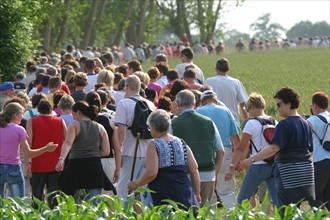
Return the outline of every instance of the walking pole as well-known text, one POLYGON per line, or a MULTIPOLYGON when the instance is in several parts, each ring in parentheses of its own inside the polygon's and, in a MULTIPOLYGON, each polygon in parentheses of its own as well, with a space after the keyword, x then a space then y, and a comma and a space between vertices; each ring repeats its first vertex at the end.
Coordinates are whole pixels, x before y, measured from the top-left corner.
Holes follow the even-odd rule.
POLYGON ((140 138, 140 133, 137 133, 136 139, 136 143, 134 155, 132 167, 130 181, 133 181, 135 166, 136 160, 138 149, 140 138))

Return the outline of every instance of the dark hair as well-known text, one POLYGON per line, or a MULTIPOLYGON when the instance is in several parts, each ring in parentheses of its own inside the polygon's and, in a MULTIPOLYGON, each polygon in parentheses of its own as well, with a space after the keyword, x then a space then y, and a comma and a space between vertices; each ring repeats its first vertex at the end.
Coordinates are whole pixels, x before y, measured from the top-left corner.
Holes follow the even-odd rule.
POLYGON ((93 105, 97 107, 98 109, 97 111, 98 113, 101 112, 102 108, 102 102, 100 97, 98 93, 94 91, 90 91, 92 92, 87 93, 86 97, 85 95, 84 101, 86 101, 89 105, 93 105))
POLYGON ((42 78, 41 82, 41 86, 44 87, 48 87, 49 79, 52 78, 48 75, 44 75, 42 78))
POLYGON ((119 66, 117 71, 120 73, 124 74, 125 76, 127 73, 128 68, 129 68, 127 64, 123 64, 119 66))
POLYGON ((185 48, 181 51, 181 55, 185 56, 189 59, 193 59, 194 55, 193 50, 192 49, 188 47, 189 48, 185 48))
POLYGON ((183 76, 187 78, 194 78, 195 80, 196 76, 196 70, 193 68, 189 68, 187 69, 186 69, 183 76))
POLYGON ((158 68, 154 67, 150 67, 148 70, 147 74, 148 74, 151 79, 157 79, 160 74, 158 68))
POLYGON ((66 92, 62 90, 58 90, 60 91, 55 92, 53 96, 54 109, 57 108, 58 108, 58 104, 61 99, 65 94, 66 96, 66 92))
POLYGON ((159 71, 160 72, 164 75, 166 76, 168 71, 169 71, 169 65, 165 62, 160 62, 156 64, 155 67, 157 67, 159 71))
POLYGON ((41 99, 47 99, 46 95, 43 93, 35 93, 32 97, 31 101, 32 103, 32 107, 35 108, 37 107, 41 99))
POLYGON ((163 96, 164 97, 160 97, 158 101, 158 107, 156 108, 161 109, 168 111, 169 112, 170 112, 172 108, 171 102, 172 103, 171 99, 169 97, 163 96))
POLYGON ((102 57, 109 63, 112 63, 114 59, 113 56, 114 55, 110 52, 105 53, 102 57))
POLYGON ((42 114, 49 114, 51 113, 53 109, 50 102, 46 99, 41 99, 39 103, 37 108, 39 113, 42 114))
POLYGON ((298 93, 292 88, 286 87, 285 87, 276 92, 276 94, 272 97, 275 98, 282 100, 285 104, 290 103, 291 105, 290 109, 297 109, 299 106, 300 101, 300 97, 298 93))
POLYGON ((326 109, 328 109, 329 102, 329 98, 327 94, 323 92, 317 92, 313 94, 312 99, 312 104, 316 104, 319 108, 326 109))
POLYGON ((117 72, 115 73, 114 74, 114 84, 118 84, 120 81, 120 80, 124 78, 123 74, 118 72, 117 72))
POLYGON ((49 78, 48 87, 51 89, 60 88, 62 83, 61 79, 57 77, 51 77, 49 78))
POLYGON ((124 78, 120 80, 118 84, 117 89, 119 91, 123 90, 125 86, 125 80, 126 82, 125 78, 124 78))
POLYGON ((90 105, 85 101, 78 101, 72 106, 72 110, 73 112, 77 112, 79 110, 82 114, 86 116, 92 120, 93 120, 97 117, 98 113, 98 107, 94 105, 90 105))
POLYGON ((85 68, 89 69, 90 70, 94 70, 95 64, 95 60, 93 59, 87 59, 85 63, 85 68))
POLYGON ((102 87, 100 88, 96 91, 98 94, 100 96, 102 105, 105 105, 108 100, 109 102, 110 96, 109 92, 105 90, 107 88, 102 87))
POLYGON ((178 79, 179 79, 179 74, 177 70, 173 69, 172 69, 168 71, 167 74, 167 78, 172 81, 178 79))
POLYGON ((229 71, 230 67, 229 69, 229 61, 225 58, 221 58, 223 59, 219 59, 216 64, 216 69, 217 69, 222 72, 226 72, 229 71))
POLYGON ((142 67, 139 61, 137 60, 132 60, 127 63, 128 67, 133 69, 134 70, 133 72, 139 71, 143 71, 142 67))
POLYGON ((188 88, 188 83, 186 81, 180 80, 175 80, 173 84, 171 89, 170 92, 172 99, 173 100, 174 100, 176 95, 181 91, 188 88))

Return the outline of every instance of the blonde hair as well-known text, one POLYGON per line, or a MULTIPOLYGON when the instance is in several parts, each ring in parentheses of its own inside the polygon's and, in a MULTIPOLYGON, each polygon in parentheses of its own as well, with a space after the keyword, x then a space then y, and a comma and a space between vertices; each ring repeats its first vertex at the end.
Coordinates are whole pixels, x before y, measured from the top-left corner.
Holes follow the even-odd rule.
POLYGON ((70 79, 76 75, 76 72, 73 70, 68 70, 66 75, 65 76, 64 80, 66 84, 68 84, 70 79))
POLYGON ((75 102, 73 98, 69 95, 63 95, 60 100, 58 104, 58 107, 63 110, 72 109, 72 105, 73 106, 75 102))
POLYGON ((250 109, 252 105, 256 108, 259 109, 265 109, 266 107, 266 103, 262 95, 258 93, 251 93, 248 100, 246 104, 246 108, 249 109, 250 109))
POLYGON ((102 71, 99 71, 97 78, 97 83, 101 83, 101 82, 105 83, 110 89, 113 85, 114 81, 114 75, 112 71, 104 69, 100 70, 102 71))
POLYGON ((14 115, 14 114, 19 113, 24 113, 25 110, 23 106, 16 102, 12 102, 12 103, 7 104, 4 108, 2 113, 0 113, 0 127, 6 127, 7 125, 12 119, 14 115))

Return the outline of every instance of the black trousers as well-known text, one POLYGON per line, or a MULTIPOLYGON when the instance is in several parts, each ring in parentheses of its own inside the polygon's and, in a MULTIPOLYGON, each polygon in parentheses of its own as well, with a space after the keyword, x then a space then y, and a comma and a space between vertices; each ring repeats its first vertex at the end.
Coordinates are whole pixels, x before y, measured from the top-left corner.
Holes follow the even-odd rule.
MULTIPOLYGON (((31 177, 30 182, 32 190, 32 197, 34 197, 42 201, 44 201, 44 191, 45 185, 47 190, 47 194, 54 192, 58 190, 59 190, 58 180, 60 173, 58 172, 33 172, 32 175, 32 179, 31 177)), ((55 206, 57 205, 56 199, 54 198, 56 194, 53 194, 48 196, 48 204, 51 209, 55 206)), ((37 208, 36 204, 34 203, 32 204, 34 208, 37 208)))
POLYGON ((316 199, 319 204, 320 205, 324 205, 322 204, 326 203, 325 207, 329 210, 330 210, 330 159, 324 159, 324 160, 314 163, 314 169, 315 185, 315 189, 316 199))

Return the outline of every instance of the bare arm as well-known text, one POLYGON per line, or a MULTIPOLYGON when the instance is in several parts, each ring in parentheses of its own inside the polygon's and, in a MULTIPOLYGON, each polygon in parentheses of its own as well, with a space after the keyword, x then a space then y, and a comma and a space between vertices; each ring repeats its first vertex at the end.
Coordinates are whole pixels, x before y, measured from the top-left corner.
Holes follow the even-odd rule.
POLYGON ((68 126, 66 137, 61 149, 60 158, 57 164, 55 169, 59 172, 63 170, 64 168, 64 160, 67 156, 71 148, 76 136, 79 132, 80 127, 79 122, 76 121, 72 123, 68 126))
POLYGON ((232 146, 233 151, 237 150, 236 149, 236 147, 240 141, 240 138, 238 134, 235 135, 231 136, 230 135, 230 139, 232 146))
POLYGON ((118 138, 120 146, 123 146, 123 144, 125 140, 126 131, 124 130, 126 130, 125 125, 118 124, 120 125, 117 126, 118 130, 118 138))
POLYGON ((244 103, 240 103, 240 108, 243 118, 243 119, 247 119, 248 117, 247 111, 245 107, 245 101, 244 103))
POLYGON ((116 183, 119 179, 121 164, 121 147, 119 143, 118 135, 118 131, 116 126, 113 126, 113 134, 111 140, 111 146, 113 147, 114 151, 115 160, 116 168, 114 174, 113 184, 114 183, 116 183))
POLYGON ((155 145, 153 143, 149 143, 148 148, 146 154, 146 170, 142 177, 140 179, 128 183, 128 191, 130 192, 136 189, 141 186, 145 185, 145 184, 149 183, 155 179, 158 173, 159 163, 158 159, 159 160, 155 145))
POLYGON ((107 156, 110 154, 110 146, 108 137, 107 133, 105 129, 102 125, 98 124, 101 135, 102 136, 101 145, 100 153, 102 157, 107 156))
POLYGON ((33 158, 38 156, 46 152, 51 152, 55 150, 57 148, 58 144, 53 144, 53 142, 48 143, 47 145, 41 148, 37 149, 30 149, 30 147, 27 140, 24 140, 20 142, 21 147, 23 151, 24 155, 26 155, 27 158, 33 158))
POLYGON ((200 189, 200 179, 197 162, 196 161, 190 148, 187 146, 188 159, 187 162, 188 171, 189 171, 192 184, 193 189, 197 197, 197 199, 200 203, 201 202, 200 189))
POLYGON ((263 160, 272 156, 277 153, 280 149, 280 147, 278 145, 272 144, 261 150, 260 152, 253 156, 254 161, 253 163, 252 158, 246 159, 245 160, 241 162, 240 166, 244 167, 242 168, 247 168, 253 164, 255 162, 263 160))
POLYGON ((239 163, 245 155, 246 149, 250 148, 249 147, 249 142, 252 137, 250 134, 246 133, 243 132, 242 138, 235 148, 235 150, 232 157, 232 161, 231 165, 226 173, 225 177, 225 181, 229 181, 232 178, 235 171, 235 169, 238 165, 239 163))

